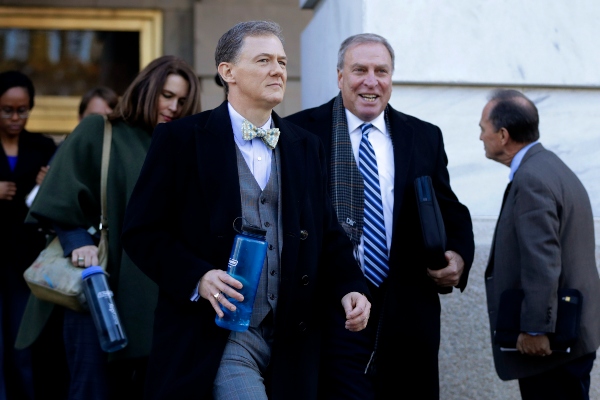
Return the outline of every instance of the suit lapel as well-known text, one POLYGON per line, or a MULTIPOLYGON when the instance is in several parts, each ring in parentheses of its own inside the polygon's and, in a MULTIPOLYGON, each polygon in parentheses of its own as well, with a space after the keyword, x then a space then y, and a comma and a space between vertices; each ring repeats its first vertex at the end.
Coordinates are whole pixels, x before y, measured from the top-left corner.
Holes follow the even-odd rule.
POLYGON ((318 135, 322 140, 327 158, 328 160, 331 155, 331 139, 332 133, 333 115, 332 110, 335 99, 334 97, 331 101, 315 109, 311 114, 311 126, 308 130, 318 135))
MULTIPOLYGON (((281 291, 291 290, 292 281, 288 278, 295 276, 300 242, 299 237, 301 216, 306 196, 306 178, 303 172, 307 166, 306 139, 299 134, 295 125, 281 119, 273 111, 273 118, 276 126, 280 129, 281 133, 278 144, 280 152, 281 178, 281 194, 282 210, 281 214, 283 231, 281 259, 281 265, 285 265, 285 274, 281 275, 281 291)), ((286 304, 280 303, 282 309, 286 308, 286 304)))
POLYGON ((299 224, 300 218, 299 211, 303 209, 303 202, 305 197, 303 194, 306 183, 304 174, 301 172, 305 170, 307 161, 306 158, 305 139, 298 134, 296 126, 282 119, 273 111, 273 117, 275 125, 280 129, 281 133, 278 144, 280 151, 281 175, 282 205, 282 223, 284 235, 291 235, 296 236, 300 229, 299 224))
POLYGON ((223 102, 219 107, 213 110, 204 125, 197 122, 194 127, 196 132, 196 148, 198 156, 198 166, 201 187, 204 188, 203 192, 207 197, 206 201, 212 211, 211 216, 211 227, 216 232, 226 232, 230 231, 235 218, 242 216, 239 180, 236 158, 235 145, 228 109, 227 102, 223 102))
MULTIPOLYGON (((412 183, 407 182, 413 154, 414 138, 415 133, 411 125, 407 123, 404 115, 396 111, 390 105, 389 110, 389 116, 394 156, 394 168, 395 172, 394 179, 394 196, 393 219, 393 225, 392 232, 395 232, 399 222, 399 217, 405 193, 405 188, 409 188, 413 187, 412 183)), ((391 248, 395 248, 393 242, 391 248)), ((397 235, 392 235, 392 239, 397 235)))
MULTIPOLYGON (((494 265, 494 260, 496 248, 496 237, 503 213, 503 212, 507 212, 505 208, 510 211, 511 207, 509 204, 507 207, 507 200, 510 195, 510 189, 512 186, 512 182, 515 182, 513 177, 513 181, 508 184, 505 190, 501 207, 494 232, 486 269, 485 273, 485 277, 489 277, 493 275, 494 265)), ((528 161, 531 157, 540 152, 545 151, 545 148, 539 143, 529 149, 524 156, 519 167, 514 175, 516 176, 521 166, 528 161)))

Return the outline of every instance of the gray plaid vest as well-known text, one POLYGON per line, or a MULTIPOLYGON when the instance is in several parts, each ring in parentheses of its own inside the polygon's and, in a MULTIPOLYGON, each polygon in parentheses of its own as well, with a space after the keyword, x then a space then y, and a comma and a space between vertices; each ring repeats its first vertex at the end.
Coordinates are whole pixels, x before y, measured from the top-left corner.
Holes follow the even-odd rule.
POLYGON ((265 189, 261 190, 250 170, 241 152, 236 146, 237 161, 242 208, 242 215, 246 222, 258 226, 267 231, 266 238, 268 245, 267 255, 264 263, 254 304, 252 317, 250 323, 250 327, 257 327, 271 310, 275 313, 278 298, 280 275, 280 256, 281 248, 279 238, 282 237, 281 212, 280 179, 279 171, 280 167, 279 158, 279 148, 274 149, 272 158, 270 177, 265 189))

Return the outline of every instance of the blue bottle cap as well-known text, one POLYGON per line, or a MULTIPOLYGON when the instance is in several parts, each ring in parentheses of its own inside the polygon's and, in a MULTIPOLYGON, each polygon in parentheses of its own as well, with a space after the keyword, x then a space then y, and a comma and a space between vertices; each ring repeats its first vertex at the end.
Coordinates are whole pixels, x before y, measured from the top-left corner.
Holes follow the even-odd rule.
POLYGON ((243 225, 242 228, 242 232, 244 233, 256 235, 261 236, 266 236, 267 232, 267 231, 261 228, 254 225, 243 225))
POLYGON ((98 266, 91 266, 82 270, 82 279, 84 279, 89 276, 94 274, 98 274, 100 273, 104 274, 104 271, 102 267, 98 266))

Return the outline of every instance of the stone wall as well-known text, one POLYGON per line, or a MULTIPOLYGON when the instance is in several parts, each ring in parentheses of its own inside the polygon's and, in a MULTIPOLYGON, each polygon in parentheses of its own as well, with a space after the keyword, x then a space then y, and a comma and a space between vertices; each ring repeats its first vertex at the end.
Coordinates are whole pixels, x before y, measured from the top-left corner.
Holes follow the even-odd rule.
POLYGON ((537 104, 540 115, 540 140, 545 147, 555 152, 578 176, 588 191, 595 217, 600 217, 600 167, 598 126, 600 122, 600 52, 592 38, 600 32, 600 25, 594 23, 600 16, 597 0, 580 0, 576 8, 565 2, 556 2, 549 6, 545 0, 485 2, 458 0, 452 2, 396 0, 320 0, 314 5, 314 15, 301 35, 302 107, 313 107, 328 101, 338 93, 336 74, 337 52, 342 41, 348 36, 363 32, 373 32, 386 37, 394 48, 396 56, 391 105, 401 111, 437 125, 443 132, 452 186, 461 201, 468 207, 473 216, 497 216, 508 177, 509 168, 485 158, 478 125, 487 96, 495 87, 511 87, 522 91, 537 104))

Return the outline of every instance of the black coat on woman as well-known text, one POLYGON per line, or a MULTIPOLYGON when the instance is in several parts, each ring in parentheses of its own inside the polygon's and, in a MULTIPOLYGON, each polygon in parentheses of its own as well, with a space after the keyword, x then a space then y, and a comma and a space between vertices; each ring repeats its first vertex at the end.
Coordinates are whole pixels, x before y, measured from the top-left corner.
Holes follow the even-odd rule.
POLYGON ((36 178, 42 167, 47 165, 56 148, 54 141, 42 135, 23 130, 19 133, 17 163, 12 171, 4 147, 0 145, 0 182, 13 182, 17 189, 12 199, 0 199, 0 360, 4 365, 0 370, 0 398, 5 390, 8 398, 20 398, 30 389, 31 382, 30 352, 20 351, 14 348, 17 332, 30 291, 23 278, 23 272, 35 259, 45 244, 45 234, 38 230, 38 226, 23 223, 29 210, 25 200, 36 184, 36 178))
POLYGON ((18 270, 13 271, 21 277, 24 270, 35 258, 44 246, 45 242, 44 233, 38 232, 37 226, 25 225, 24 221, 29 209, 24 200, 36 184, 36 179, 41 167, 48 165, 50 159, 55 152, 56 146, 53 140, 40 134, 28 132, 24 130, 19 134, 18 155, 17 163, 13 172, 10 168, 8 159, 2 146, 0 146, 0 181, 10 181, 16 183, 17 191, 12 200, 0 200, 0 254, 2 254, 3 264, 12 266, 18 270))

